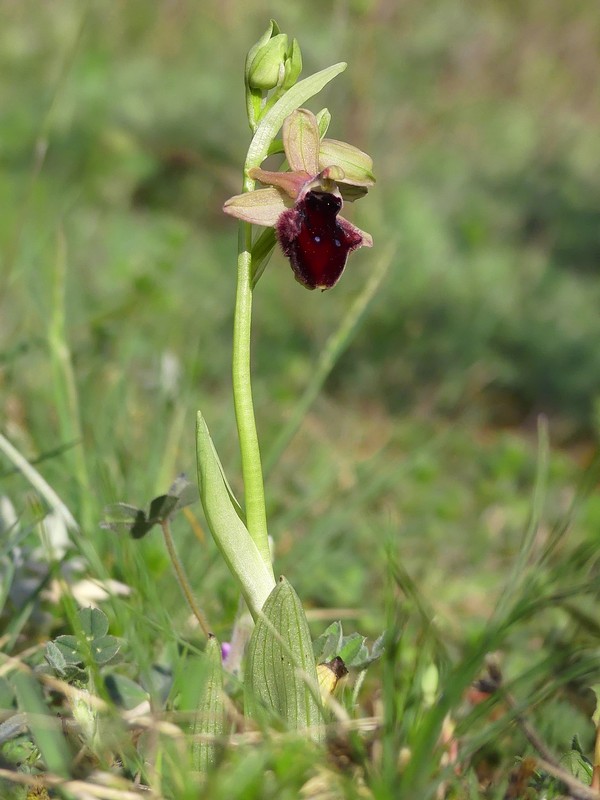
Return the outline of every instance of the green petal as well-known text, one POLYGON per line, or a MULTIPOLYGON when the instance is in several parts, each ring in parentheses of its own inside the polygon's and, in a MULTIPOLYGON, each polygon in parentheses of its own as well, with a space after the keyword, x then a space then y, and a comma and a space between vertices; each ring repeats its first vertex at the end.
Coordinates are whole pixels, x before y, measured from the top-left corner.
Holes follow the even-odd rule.
POLYGON ((225 202, 223 209, 225 213, 249 223, 270 227, 275 226, 279 216, 288 207, 284 201, 283 195, 275 188, 266 188, 234 196, 225 202))
POLYGON ((346 184, 341 180, 338 179, 337 183, 344 202, 353 202, 367 194, 368 190, 367 187, 361 186, 357 186, 354 184, 346 184))
POLYGON ((316 116, 306 109, 297 109, 285 119, 283 126, 283 135, 284 149, 291 171, 303 171, 314 177, 319 171, 318 161, 320 140, 316 116))

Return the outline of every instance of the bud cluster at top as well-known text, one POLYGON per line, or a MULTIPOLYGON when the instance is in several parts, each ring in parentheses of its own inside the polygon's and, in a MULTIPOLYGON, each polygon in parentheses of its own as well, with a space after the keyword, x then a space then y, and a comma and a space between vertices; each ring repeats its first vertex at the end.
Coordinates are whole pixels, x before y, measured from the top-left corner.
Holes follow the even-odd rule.
POLYGON ((246 60, 245 69, 246 101, 248 117, 251 128, 255 130, 262 115, 290 88, 295 84, 302 70, 302 60, 300 48, 297 40, 293 39, 290 46, 287 34, 281 32, 276 22, 272 19, 269 26, 264 34, 249 51, 246 60))

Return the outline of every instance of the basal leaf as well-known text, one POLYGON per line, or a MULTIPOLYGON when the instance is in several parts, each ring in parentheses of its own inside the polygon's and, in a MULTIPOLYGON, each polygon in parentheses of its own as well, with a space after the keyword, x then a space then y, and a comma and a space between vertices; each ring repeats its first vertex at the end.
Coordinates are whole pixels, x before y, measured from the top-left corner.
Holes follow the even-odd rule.
POLYGON ((210 741, 209 737, 223 737, 225 729, 225 712, 223 692, 223 672, 221 660, 221 647, 219 641, 213 636, 209 636, 205 652, 205 662, 206 672, 200 696, 192 729, 193 734, 208 736, 204 742, 201 737, 193 741, 192 750, 192 761, 194 769, 205 772, 216 763, 221 745, 216 741, 210 741))
POLYGON ((318 693, 318 681, 310 634, 304 611, 296 592, 285 578, 281 578, 269 596, 258 619, 248 647, 245 694, 246 709, 250 717, 259 720, 280 718, 290 730, 303 731, 310 728, 310 736, 318 741, 322 736, 323 715, 318 693))

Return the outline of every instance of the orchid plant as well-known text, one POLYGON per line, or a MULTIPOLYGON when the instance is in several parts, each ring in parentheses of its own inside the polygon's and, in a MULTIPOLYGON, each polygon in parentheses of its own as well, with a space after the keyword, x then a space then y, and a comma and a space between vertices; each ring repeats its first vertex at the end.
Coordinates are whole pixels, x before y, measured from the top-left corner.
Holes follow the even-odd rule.
MULTIPOLYGON (((252 136, 243 170, 242 192, 226 201, 223 211, 239 220, 238 270, 233 343, 233 395, 241 453, 244 494, 244 508, 234 498, 211 440, 204 418, 198 412, 197 443, 199 489, 205 515, 214 539, 237 582, 255 624, 247 649, 244 680, 247 711, 252 718, 274 715, 285 720, 291 729, 308 729, 318 739, 323 713, 311 640, 302 604, 286 579, 275 580, 268 534, 260 451, 253 409, 250 366, 250 340, 253 292, 278 241, 297 279, 305 288, 327 290, 335 285, 344 271, 349 254, 361 246, 372 247, 372 237, 339 215, 345 201, 351 202, 365 195, 374 182, 371 158, 356 147, 325 136, 331 118, 326 108, 316 115, 302 106, 347 67, 342 62, 299 81, 302 64, 300 49, 273 22, 247 55, 245 70, 246 105, 252 136), (262 169, 266 157, 280 154, 285 157, 278 171, 262 169), (265 230, 257 234, 253 226, 262 226, 265 230)), ((209 702, 218 702, 219 692, 211 685, 209 702)), ((219 714, 210 713, 211 725, 219 714)))

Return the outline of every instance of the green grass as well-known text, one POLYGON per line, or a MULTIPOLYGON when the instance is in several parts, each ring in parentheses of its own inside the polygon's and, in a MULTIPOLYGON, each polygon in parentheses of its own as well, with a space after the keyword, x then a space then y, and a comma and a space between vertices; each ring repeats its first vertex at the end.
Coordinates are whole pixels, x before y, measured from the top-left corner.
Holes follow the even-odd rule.
MULTIPOLYGON (((61 564, 43 556, 47 502, 5 454, 0 456, 0 494, 11 501, 18 523, 3 509, 0 580, 0 728, 15 710, 35 712, 35 724, 0 745, 0 766, 29 776, 42 769, 85 783, 96 769, 112 772, 130 792, 138 770, 159 797, 196 798, 199 792, 177 729, 177 682, 204 643, 190 617, 158 531, 139 541, 98 528, 105 505, 123 500, 144 507, 182 471, 195 476, 195 411, 201 407, 236 493, 242 493, 229 375, 237 231, 220 207, 240 187, 240 166, 247 144, 241 79, 244 54, 272 16, 301 42, 307 73, 343 59, 350 67, 312 108, 330 107, 334 120, 330 135, 356 143, 373 155, 378 184, 351 219, 374 235, 376 249, 355 254, 339 287, 318 296, 297 285, 281 254, 274 254, 257 291, 253 353, 255 399, 263 456, 271 466, 266 491, 277 573, 286 575, 306 605, 314 637, 341 614, 346 628, 375 638, 387 630, 387 653, 369 670, 354 707, 350 687, 341 698, 357 731, 342 727, 327 756, 277 733, 263 739, 238 729, 221 765, 208 776, 204 797, 228 798, 320 796, 433 797, 444 780, 449 798, 502 798, 516 760, 535 751, 514 717, 523 713, 558 759, 575 764, 573 736, 589 759, 593 749, 593 686, 598 684, 599 496, 593 453, 597 447, 600 386, 598 109, 591 92, 600 77, 596 44, 600 28, 594 1, 466 4, 302 4, 281 10, 269 3, 124 4, 61 2, 3 4, 0 32, 0 431, 43 477, 78 521, 61 564), (119 659, 99 672, 130 683, 130 706, 149 696, 148 730, 132 732, 100 679, 94 689, 108 708, 92 750, 72 761, 82 742, 70 732, 65 753, 46 717, 73 716, 65 696, 23 675, 12 693, 17 661, 39 669, 47 641, 74 630, 77 583, 87 578, 120 580, 131 592, 102 601, 111 634, 123 640, 119 659), (496 653, 514 706, 501 695, 481 706, 470 703, 469 685, 484 674, 489 653, 496 653), (369 279, 392 252, 391 264, 364 315, 347 339, 333 340, 369 279), (444 766, 437 743, 448 716, 456 726, 461 771, 444 766)), ((204 527, 199 508, 172 523, 179 555, 215 634, 226 641, 237 609, 237 593, 204 527)), ((565 793, 541 768, 533 783, 534 798, 565 793)), ((2 796, 24 798, 26 792, 1 772, 2 796)), ((85 796, 77 785, 61 789, 63 797, 85 796)), ((238 704, 239 686, 227 689, 238 704)))

